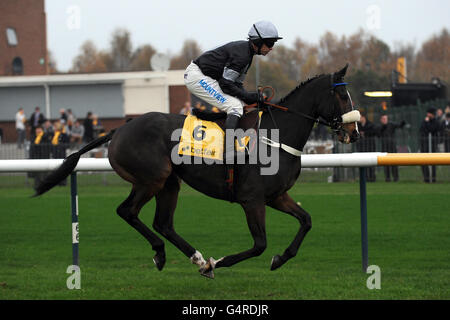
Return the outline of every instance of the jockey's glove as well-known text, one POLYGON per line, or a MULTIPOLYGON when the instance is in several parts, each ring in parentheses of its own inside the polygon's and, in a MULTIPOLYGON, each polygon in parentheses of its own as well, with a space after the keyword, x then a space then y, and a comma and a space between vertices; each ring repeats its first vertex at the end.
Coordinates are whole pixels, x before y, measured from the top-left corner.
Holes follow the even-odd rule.
POLYGON ((249 104, 257 103, 258 105, 263 106, 264 104, 265 99, 264 95, 260 92, 247 92, 246 95, 245 99, 243 99, 243 101, 249 104))

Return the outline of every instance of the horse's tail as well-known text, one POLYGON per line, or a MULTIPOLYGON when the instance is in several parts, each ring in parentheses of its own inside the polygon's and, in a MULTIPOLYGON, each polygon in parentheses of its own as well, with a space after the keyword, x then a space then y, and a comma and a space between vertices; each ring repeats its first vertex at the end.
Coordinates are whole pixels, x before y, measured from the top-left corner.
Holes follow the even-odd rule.
POLYGON ((96 139, 86 145, 78 151, 65 158, 63 163, 56 169, 49 174, 39 185, 36 189, 36 193, 32 196, 34 197, 38 196, 46 192, 55 186, 73 172, 80 159, 81 155, 111 140, 114 133, 115 129, 104 136, 96 139))

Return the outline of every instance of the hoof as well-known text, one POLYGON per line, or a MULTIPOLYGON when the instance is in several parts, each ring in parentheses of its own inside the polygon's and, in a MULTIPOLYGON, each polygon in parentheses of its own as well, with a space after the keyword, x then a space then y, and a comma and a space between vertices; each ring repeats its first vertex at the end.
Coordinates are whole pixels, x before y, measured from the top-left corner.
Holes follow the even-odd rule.
POLYGON ((271 267, 271 271, 275 270, 284 264, 284 262, 280 255, 276 255, 272 258, 271 267))
POLYGON ((214 270, 216 262, 213 258, 209 258, 207 262, 204 266, 199 269, 199 271, 201 275, 211 279, 214 279, 214 270))
POLYGON ((163 268, 165 264, 165 253, 159 254, 158 253, 154 256, 153 261, 160 272, 163 268))

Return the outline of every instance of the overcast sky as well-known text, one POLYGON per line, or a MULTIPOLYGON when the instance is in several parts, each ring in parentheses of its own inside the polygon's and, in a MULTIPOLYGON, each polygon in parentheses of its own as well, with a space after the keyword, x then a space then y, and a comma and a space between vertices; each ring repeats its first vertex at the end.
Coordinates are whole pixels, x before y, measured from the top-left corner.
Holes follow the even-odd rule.
POLYGON ((94 41, 98 49, 108 49, 112 32, 118 27, 130 30, 133 48, 145 44, 150 44, 159 52, 171 54, 178 53, 185 39, 195 39, 204 50, 234 40, 245 39, 249 29, 254 22, 261 20, 271 20, 277 27, 283 43, 290 47, 298 36, 305 41, 317 44, 320 37, 328 30, 339 36, 354 34, 361 28, 386 42, 393 49, 396 43, 414 43, 418 49, 422 42, 441 31, 445 27, 450 31, 450 0, 358 0, 290 0, 262 0, 254 1, 242 0, 210 1, 170 0, 160 1, 140 0, 46 0, 48 47, 53 54, 59 71, 66 71, 71 67, 73 58, 79 53, 79 49, 83 42, 89 39, 94 41))

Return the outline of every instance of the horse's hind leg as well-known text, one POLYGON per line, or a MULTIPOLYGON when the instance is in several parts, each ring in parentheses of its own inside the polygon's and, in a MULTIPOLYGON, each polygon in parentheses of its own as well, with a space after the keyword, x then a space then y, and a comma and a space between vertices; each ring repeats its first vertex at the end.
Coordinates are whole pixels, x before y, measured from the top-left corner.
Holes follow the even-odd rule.
POLYGON ((159 270, 163 269, 165 262, 165 257, 164 242, 141 221, 138 217, 138 215, 141 209, 153 196, 152 190, 148 186, 134 185, 129 197, 117 208, 117 214, 121 217, 148 240, 156 254, 153 260, 159 270))
POLYGON ((175 174, 171 174, 167 179, 164 186, 156 195, 156 211, 153 224, 153 228, 173 244, 189 258, 190 258, 193 263, 200 265, 206 263, 200 253, 197 252, 194 248, 175 232, 173 225, 173 219, 178 197, 180 186, 177 176, 175 174))
POLYGON ((281 266, 290 259, 296 255, 301 244, 308 231, 311 229, 311 218, 309 214, 302 208, 286 193, 285 193, 270 203, 268 205, 276 209, 289 214, 297 219, 300 223, 300 228, 294 239, 287 249, 284 251, 283 255, 277 255, 273 257, 271 265, 271 270, 275 270, 281 266))

